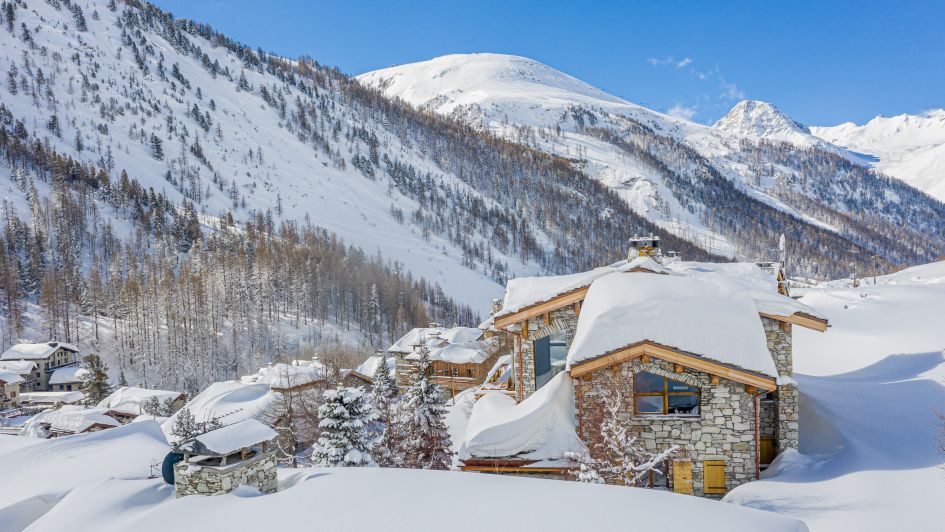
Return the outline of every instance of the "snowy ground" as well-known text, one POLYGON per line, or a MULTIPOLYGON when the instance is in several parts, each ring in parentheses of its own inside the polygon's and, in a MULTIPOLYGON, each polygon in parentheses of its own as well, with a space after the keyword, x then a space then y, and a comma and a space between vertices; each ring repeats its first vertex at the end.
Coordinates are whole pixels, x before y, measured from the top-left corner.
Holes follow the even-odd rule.
POLYGON ((801 396, 800 453, 780 458, 762 481, 741 486, 728 495, 725 501, 795 516, 805 521, 813 532, 844 531, 941 530, 945 517, 945 456, 937 451, 940 424, 935 412, 945 409, 945 261, 878 278, 877 286, 816 288, 808 290, 801 300, 829 316, 833 327, 826 333, 795 331, 795 365, 801 396))

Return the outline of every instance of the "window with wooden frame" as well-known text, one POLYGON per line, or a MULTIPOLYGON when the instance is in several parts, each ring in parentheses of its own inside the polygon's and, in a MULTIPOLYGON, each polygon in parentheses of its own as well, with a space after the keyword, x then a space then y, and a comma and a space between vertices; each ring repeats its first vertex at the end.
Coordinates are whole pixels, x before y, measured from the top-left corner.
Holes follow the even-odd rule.
POLYGON ((634 413, 638 415, 671 415, 699 416, 700 388, 662 376, 647 372, 635 373, 633 382, 634 394, 634 413))
POLYGON ((703 474, 704 486, 703 490, 705 494, 723 494, 726 492, 725 475, 725 460, 707 460, 703 462, 703 474))

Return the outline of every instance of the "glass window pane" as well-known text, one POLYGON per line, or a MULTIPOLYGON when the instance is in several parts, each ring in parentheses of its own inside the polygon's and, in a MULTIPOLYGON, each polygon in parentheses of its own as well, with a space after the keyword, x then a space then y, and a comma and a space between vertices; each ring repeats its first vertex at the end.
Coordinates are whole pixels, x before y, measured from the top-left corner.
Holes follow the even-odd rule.
POLYGON ((637 392, 664 392, 664 377, 646 372, 641 372, 634 375, 634 390, 637 392))
POLYGON ((693 392, 698 391, 698 388, 681 382, 672 380, 668 380, 668 387, 670 392, 693 392))
POLYGON ((540 388, 550 380, 551 374, 550 337, 546 336, 533 342, 535 369, 536 388, 540 388))
POLYGON ((675 414, 698 415, 698 395, 693 394, 691 395, 670 395, 668 398, 668 413, 675 414))
POLYGON ((652 413, 663 414, 663 396, 637 396, 635 399, 635 413, 639 414, 652 413))

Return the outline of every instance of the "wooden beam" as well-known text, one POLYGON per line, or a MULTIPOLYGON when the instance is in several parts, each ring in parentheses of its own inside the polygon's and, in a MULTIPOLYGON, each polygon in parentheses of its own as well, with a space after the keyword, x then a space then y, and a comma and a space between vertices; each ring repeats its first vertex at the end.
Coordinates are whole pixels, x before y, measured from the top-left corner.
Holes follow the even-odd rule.
POLYGON ((581 301, 578 301, 574 303, 574 311, 577 316, 580 316, 581 308, 581 301))
POLYGON ((791 315, 787 316, 764 313, 760 313, 760 315, 771 319, 800 326, 820 332, 825 332, 829 326, 828 321, 804 314, 800 313, 795 313, 791 315))
POLYGON ((642 363, 646 364, 650 362, 649 357, 648 355, 644 353, 641 359, 642 363))
POLYGON ((545 314, 544 312, 544 323, 547 327, 548 326, 551 324, 550 312, 546 312, 545 314))
POLYGON ((522 324, 522 337, 525 339, 529 338, 528 337, 528 322, 526 319, 522 324))
POLYGON ((677 364, 673 364, 673 369, 675 373, 683 373, 685 367, 681 364, 675 363, 677 364))
POLYGON ((532 305, 513 313, 499 317, 494 320, 495 327, 502 329, 525 320, 539 316, 548 312, 578 303, 584 299, 589 287, 583 287, 560 295, 546 301, 532 305))
POLYGON ((716 375, 710 375, 710 383, 713 384, 719 384, 720 380, 720 378, 716 375))
POLYGON ((750 395, 754 395, 754 394, 758 393, 758 389, 754 386, 746 384, 744 388, 746 393, 750 395))
POLYGON ((729 367, 692 354, 685 353, 650 342, 642 342, 572 366, 569 373, 573 378, 588 376, 593 372, 608 366, 647 355, 655 357, 670 363, 679 364, 689 368, 768 391, 778 389, 774 378, 762 376, 729 367))

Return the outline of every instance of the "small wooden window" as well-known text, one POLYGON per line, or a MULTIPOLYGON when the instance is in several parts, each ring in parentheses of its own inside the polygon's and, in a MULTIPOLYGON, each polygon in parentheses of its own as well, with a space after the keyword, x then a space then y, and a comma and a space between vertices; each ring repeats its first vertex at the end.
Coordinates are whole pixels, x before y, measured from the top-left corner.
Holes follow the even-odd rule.
POLYGON ((634 413, 638 415, 662 415, 669 414, 695 416, 699 416, 700 391, 698 387, 648 372, 635 373, 633 382, 634 394, 634 413))
POLYGON ((706 460, 703 464, 704 494, 724 494, 726 491, 725 476, 725 462, 722 460, 706 460))

